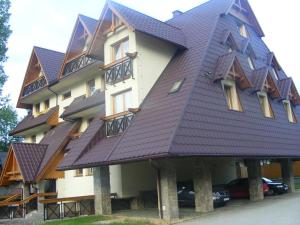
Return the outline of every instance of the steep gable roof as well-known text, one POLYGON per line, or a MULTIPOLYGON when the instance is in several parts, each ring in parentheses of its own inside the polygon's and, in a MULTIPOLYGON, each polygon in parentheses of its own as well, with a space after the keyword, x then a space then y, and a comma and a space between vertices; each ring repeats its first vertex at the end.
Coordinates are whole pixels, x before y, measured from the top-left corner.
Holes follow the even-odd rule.
POLYGON ((266 85, 266 82, 269 86, 267 92, 269 92, 272 98, 280 98, 280 92, 277 86, 277 82, 273 77, 271 74, 271 72, 269 69, 269 67, 262 67, 264 68, 257 69, 253 71, 253 79, 254 91, 263 91, 266 85))

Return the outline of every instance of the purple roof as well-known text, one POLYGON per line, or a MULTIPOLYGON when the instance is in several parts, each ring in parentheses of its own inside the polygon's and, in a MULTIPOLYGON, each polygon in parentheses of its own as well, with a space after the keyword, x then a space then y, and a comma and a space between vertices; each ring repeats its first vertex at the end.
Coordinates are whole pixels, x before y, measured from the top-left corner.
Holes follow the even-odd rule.
POLYGON ((118 3, 109 0, 108 4, 117 14, 119 16, 125 20, 133 29, 159 38, 180 46, 186 47, 185 38, 184 33, 178 27, 165 23, 161 21, 139 12, 118 3))
POLYGON ((47 149, 47 145, 39 144, 17 143, 13 143, 12 148, 19 166, 20 168, 21 173, 25 182, 27 183, 31 183, 35 181, 35 178, 39 168, 41 162, 44 156, 47 149))
POLYGON ((63 62, 64 57, 64 53, 59 52, 43 48, 38 47, 34 47, 34 52, 35 52, 38 59, 45 74, 48 84, 51 84, 57 80, 57 74, 59 73, 61 66, 63 62))
MULTIPOLYGON (((296 134, 300 133, 300 124, 290 124, 281 101, 270 101, 276 119, 267 119, 262 115, 257 96, 253 94, 253 88, 238 91, 244 112, 229 111, 220 82, 213 82, 215 77, 214 71, 220 64, 219 58, 228 53, 228 47, 220 42, 226 29, 236 34, 236 42, 241 46, 246 39, 238 34, 236 19, 231 16, 223 15, 232 4, 232 0, 212 0, 173 19, 167 22, 178 28, 184 33, 187 49, 177 52, 147 96, 141 106, 141 111, 137 113, 131 124, 122 135, 114 139, 101 139, 96 143, 90 142, 89 151, 77 150, 68 152, 68 158, 77 153, 76 160, 67 162, 64 166, 69 169, 109 164, 115 164, 132 161, 166 157, 195 156, 263 157, 300 157, 300 141, 296 134), (183 79, 185 79, 179 91, 172 94, 168 94, 174 83, 183 79), (83 153, 78 156, 78 152, 83 153)), ((257 34, 257 29, 247 25, 247 29, 251 37, 250 43, 257 58, 253 60, 256 68, 260 68, 268 66, 266 58, 270 51, 261 38, 261 34, 257 34)), ((254 74, 247 61, 248 55, 241 52, 235 52, 236 56, 225 60, 218 72, 223 75, 227 72, 232 59, 237 58, 249 80, 253 80, 254 74)), ((300 118, 300 111, 298 107, 294 109, 296 117, 300 118)))
POLYGON ((84 23, 85 27, 87 28, 89 33, 93 35, 96 29, 98 22, 98 21, 94 19, 81 14, 78 16, 81 22, 84 23))

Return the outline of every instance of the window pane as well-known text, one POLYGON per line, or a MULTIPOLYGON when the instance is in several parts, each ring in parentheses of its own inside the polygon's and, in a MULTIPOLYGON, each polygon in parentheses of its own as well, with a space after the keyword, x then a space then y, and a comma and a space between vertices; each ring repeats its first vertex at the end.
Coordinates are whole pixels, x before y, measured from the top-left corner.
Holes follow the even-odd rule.
POLYGON ((114 113, 119 113, 125 111, 123 110, 124 106, 123 99, 123 95, 121 94, 117 95, 114 98, 114 113))
POLYGON ((124 105, 124 111, 129 110, 127 109, 132 107, 132 95, 131 91, 127 91, 129 92, 125 92, 124 95, 125 104, 124 105))
POLYGON ((124 41, 123 44, 123 57, 124 57, 127 55, 125 54, 129 52, 129 40, 128 39, 124 41))
POLYGON ((118 60, 122 58, 122 51, 121 44, 117 44, 114 48, 115 58, 115 60, 118 60))
POLYGON ((88 91, 87 95, 90 96, 92 96, 95 92, 96 91, 95 84, 95 79, 88 81, 87 85, 88 87, 87 86, 88 91))
POLYGON ((239 111, 243 111, 241 103, 237 92, 236 87, 234 83, 230 84, 224 84, 224 90, 228 106, 229 109, 232 110, 239 111))
POLYGON ((251 58, 252 57, 248 57, 248 62, 249 66, 253 71, 255 69, 254 64, 251 58))

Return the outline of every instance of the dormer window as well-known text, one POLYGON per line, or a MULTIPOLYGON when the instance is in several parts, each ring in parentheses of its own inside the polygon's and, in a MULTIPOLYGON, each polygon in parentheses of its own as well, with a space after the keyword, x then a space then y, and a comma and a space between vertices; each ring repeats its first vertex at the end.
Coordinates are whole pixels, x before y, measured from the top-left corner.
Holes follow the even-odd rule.
POLYGON ((121 59, 125 57, 129 50, 129 39, 127 38, 123 40, 114 45, 113 46, 113 61, 116 61, 121 59))
POLYGON ((268 118, 274 118, 274 114, 271 106, 269 100, 268 96, 266 92, 258 92, 258 97, 261 109, 264 116, 268 118))
POLYGON ((295 114, 290 101, 288 100, 284 100, 283 103, 285 110, 287 114, 288 119, 290 123, 297 123, 296 115, 295 114))
POLYGON ((89 80, 87 83, 87 96, 89 97, 95 94, 96 90, 95 81, 95 79, 91 79, 93 80, 89 80))
POLYGON ((253 60, 249 55, 247 58, 247 59, 249 66, 251 69, 252 70, 256 69, 255 68, 253 60))
POLYGON ((246 28, 245 24, 239 24, 238 27, 240 35, 245 38, 248 38, 249 36, 248 32, 246 28))
POLYGON ((222 80, 222 85, 229 110, 237 111, 242 112, 243 110, 238 93, 237 92, 236 83, 232 80, 222 80))

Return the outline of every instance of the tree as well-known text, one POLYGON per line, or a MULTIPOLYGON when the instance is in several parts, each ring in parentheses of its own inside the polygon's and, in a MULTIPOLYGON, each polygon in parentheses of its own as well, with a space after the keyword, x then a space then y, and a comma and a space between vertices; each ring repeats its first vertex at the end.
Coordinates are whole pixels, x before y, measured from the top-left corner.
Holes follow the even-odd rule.
POLYGON ((3 151, 7 151, 10 144, 11 143, 14 141, 18 141, 19 139, 15 137, 9 136, 9 131, 10 131, 15 128, 18 122, 17 112, 9 105, 7 105, 0 109, 0 149, 3 151))
POLYGON ((0 96, 2 97, 2 101, 1 100, 0 105, 0 106, 4 104, 3 102, 1 102, 4 101, 2 95, 2 89, 7 77, 4 71, 3 66, 4 62, 6 62, 7 58, 6 54, 7 50, 7 42, 11 32, 9 24, 9 19, 10 15, 9 11, 10 5, 10 1, 8 0, 0 0, 0 96))
POLYGON ((7 42, 11 32, 9 24, 9 19, 10 15, 9 11, 10 5, 10 0, 0 0, 0 151, 7 151, 10 143, 17 139, 9 136, 9 132, 14 129, 18 122, 16 110, 9 104, 9 99, 6 95, 4 97, 2 92, 4 83, 8 79, 3 68, 3 64, 6 62, 7 58, 6 54, 7 50, 7 42))

